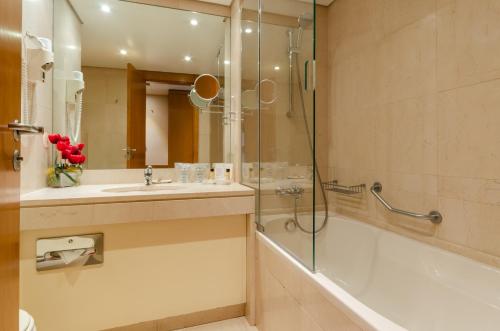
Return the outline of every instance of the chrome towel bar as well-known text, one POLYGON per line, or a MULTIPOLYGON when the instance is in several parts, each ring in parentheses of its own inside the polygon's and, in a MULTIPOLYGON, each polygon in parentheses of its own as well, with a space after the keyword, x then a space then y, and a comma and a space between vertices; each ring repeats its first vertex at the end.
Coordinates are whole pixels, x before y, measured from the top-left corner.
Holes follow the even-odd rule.
POLYGON ((388 202, 386 202, 380 194, 382 191, 382 184, 378 182, 375 182, 370 189, 371 193, 376 197, 378 201, 380 201, 385 208, 392 212, 419 219, 428 220, 435 224, 440 224, 442 221, 442 215, 437 211, 432 211, 428 214, 422 214, 406 211, 392 207, 388 202))

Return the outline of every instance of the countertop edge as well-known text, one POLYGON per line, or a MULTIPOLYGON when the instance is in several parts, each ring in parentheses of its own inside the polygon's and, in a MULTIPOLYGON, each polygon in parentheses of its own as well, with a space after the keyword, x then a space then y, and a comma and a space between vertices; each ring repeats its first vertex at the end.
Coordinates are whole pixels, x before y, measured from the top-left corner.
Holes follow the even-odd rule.
POLYGON ((238 183, 241 188, 233 189, 225 191, 209 192, 190 192, 162 193, 134 194, 126 195, 104 196, 88 196, 64 198, 32 199, 23 200, 21 196, 20 207, 23 208, 36 208, 81 205, 106 204, 116 203, 137 202, 167 201, 172 200, 203 199, 231 197, 252 197, 256 195, 253 189, 238 183))

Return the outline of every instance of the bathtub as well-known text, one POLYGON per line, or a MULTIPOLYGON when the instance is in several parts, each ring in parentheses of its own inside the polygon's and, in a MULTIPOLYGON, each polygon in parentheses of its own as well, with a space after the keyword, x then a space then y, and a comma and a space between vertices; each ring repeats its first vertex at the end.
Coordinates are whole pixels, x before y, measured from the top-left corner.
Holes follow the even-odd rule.
MULTIPOLYGON (((298 262, 297 258, 309 266, 312 258, 312 236, 297 230, 287 231, 284 224, 291 216, 283 214, 262 216, 266 235, 258 234, 258 239, 273 251, 278 253, 306 277, 317 285, 334 303, 363 329, 386 330, 441 330, 445 331, 500 330, 500 270, 478 262, 373 226, 338 215, 329 218, 328 226, 316 238, 316 273, 311 272, 298 262)), ((304 216, 300 219, 306 224, 312 221, 304 216)), ((319 215, 316 222, 321 222, 323 218, 319 215)))

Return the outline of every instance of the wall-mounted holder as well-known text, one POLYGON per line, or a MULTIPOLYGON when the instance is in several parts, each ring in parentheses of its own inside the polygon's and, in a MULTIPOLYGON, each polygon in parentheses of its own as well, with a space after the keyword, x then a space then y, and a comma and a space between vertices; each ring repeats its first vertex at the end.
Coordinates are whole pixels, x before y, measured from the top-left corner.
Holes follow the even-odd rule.
POLYGON ((350 186, 340 185, 337 180, 332 180, 334 181, 325 182, 324 181, 323 186, 326 190, 347 195, 357 195, 362 194, 366 186, 365 184, 362 184, 350 186))
POLYGON ((62 237, 44 238, 38 239, 36 245, 37 260, 36 267, 38 271, 63 268, 69 266, 81 266, 99 264, 103 264, 103 233, 89 234, 62 237))

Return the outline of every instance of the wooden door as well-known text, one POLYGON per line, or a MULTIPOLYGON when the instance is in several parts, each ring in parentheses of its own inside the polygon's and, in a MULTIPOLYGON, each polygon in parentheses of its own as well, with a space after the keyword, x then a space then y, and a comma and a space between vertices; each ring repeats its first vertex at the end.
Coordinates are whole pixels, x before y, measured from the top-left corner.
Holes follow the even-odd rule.
POLYGON ((0 7, 0 331, 9 331, 18 330, 19 290, 19 191, 20 180, 19 172, 13 172, 12 159, 14 150, 19 148, 19 144, 15 142, 11 132, 6 129, 7 124, 18 118, 20 114, 21 86, 21 29, 22 13, 21 0, 0 0, 0 7))
POLYGON ((127 66, 127 148, 129 148, 129 156, 127 162, 127 168, 145 168, 146 146, 146 83, 143 76, 143 72, 136 69, 130 62, 127 66))
POLYGON ((187 163, 193 163, 198 162, 198 123, 199 119, 197 110, 192 106, 188 98, 189 91, 181 90, 169 90, 168 101, 168 159, 169 167, 174 167, 174 163, 178 162, 187 163))

